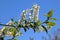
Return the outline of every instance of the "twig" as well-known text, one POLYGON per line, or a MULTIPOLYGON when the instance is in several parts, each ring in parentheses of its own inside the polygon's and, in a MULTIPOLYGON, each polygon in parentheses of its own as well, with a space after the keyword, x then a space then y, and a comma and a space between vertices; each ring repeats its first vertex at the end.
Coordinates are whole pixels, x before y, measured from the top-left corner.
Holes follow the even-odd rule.
POLYGON ((12 25, 0 24, 0 26, 10 26, 14 27, 16 26, 12 25))

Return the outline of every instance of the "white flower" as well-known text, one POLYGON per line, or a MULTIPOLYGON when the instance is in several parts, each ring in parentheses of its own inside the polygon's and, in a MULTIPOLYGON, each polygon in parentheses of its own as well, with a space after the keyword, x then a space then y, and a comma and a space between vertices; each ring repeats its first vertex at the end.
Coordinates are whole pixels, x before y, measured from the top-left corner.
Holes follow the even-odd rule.
POLYGON ((11 20, 5 25, 13 25, 13 22, 11 20))
POLYGON ((41 7, 36 4, 35 4, 31 7, 34 8, 38 8, 39 9, 41 7))
POLYGON ((2 35, 2 31, 0 29, 0 37, 2 35))
POLYGON ((36 4, 35 4, 31 7, 36 8, 39 6, 36 4))
POLYGON ((2 32, 6 30, 8 28, 4 26, 1 30, 2 32))
POLYGON ((17 32, 15 36, 19 36, 23 33, 19 32, 18 33, 17 32))
POLYGON ((13 32, 7 31, 5 35, 6 36, 13 36, 13 32))
POLYGON ((35 14, 36 13, 39 11, 40 7, 36 4, 32 6, 32 8, 35 14))
POLYGON ((30 12, 30 9, 26 9, 26 14, 30 12))
POLYGON ((22 15, 26 16, 24 15, 26 15, 26 10, 23 10, 22 15))

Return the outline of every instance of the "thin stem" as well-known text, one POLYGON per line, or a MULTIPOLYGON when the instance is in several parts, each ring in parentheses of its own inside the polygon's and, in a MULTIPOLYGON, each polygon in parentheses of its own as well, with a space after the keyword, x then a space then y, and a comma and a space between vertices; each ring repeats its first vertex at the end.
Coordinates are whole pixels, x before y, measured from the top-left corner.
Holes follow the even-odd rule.
POLYGON ((16 26, 12 25, 0 24, 0 26, 10 26, 14 27, 16 26))

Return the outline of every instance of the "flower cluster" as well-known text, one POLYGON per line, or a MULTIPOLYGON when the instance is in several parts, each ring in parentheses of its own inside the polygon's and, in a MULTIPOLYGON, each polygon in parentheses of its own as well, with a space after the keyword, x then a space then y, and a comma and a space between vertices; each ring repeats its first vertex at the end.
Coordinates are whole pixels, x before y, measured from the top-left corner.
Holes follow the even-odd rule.
POLYGON ((32 6, 32 8, 24 10, 23 10, 21 18, 21 20, 27 20, 25 19, 30 20, 37 21, 38 19, 39 11, 40 7, 36 4, 32 6), (28 17, 25 16, 29 15, 28 16, 28 17))
POLYGON ((31 7, 33 8, 27 9, 22 11, 22 13, 20 17, 22 17, 17 21, 16 21, 12 19, 5 25, 6 24, 0 24, 1 25, 5 26, 0 30, 0 36, 4 35, 5 36, 13 36, 14 39, 15 36, 19 36, 21 34, 20 29, 21 28, 23 28, 26 33, 27 29, 31 28, 35 31, 33 32, 39 31, 43 30, 41 31, 45 30, 47 32, 48 32, 47 27, 49 30, 50 27, 55 25, 55 22, 50 21, 53 20, 57 20, 54 18, 52 18, 52 14, 53 14, 52 10, 51 10, 48 12, 49 13, 44 15, 48 18, 43 22, 41 22, 38 18, 40 6, 39 6, 36 4, 35 4, 31 7), (46 25, 45 26, 45 24, 46 24, 46 25))

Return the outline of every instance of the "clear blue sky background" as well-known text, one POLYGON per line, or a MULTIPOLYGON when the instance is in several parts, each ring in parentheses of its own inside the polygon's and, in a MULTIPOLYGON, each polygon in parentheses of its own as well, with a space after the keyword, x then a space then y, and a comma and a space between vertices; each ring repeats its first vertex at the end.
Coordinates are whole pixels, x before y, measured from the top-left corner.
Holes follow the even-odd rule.
MULTIPOLYGON (((49 35, 50 33, 52 35, 54 31, 56 31, 57 28, 60 28, 60 22, 59 24, 60 20, 60 0, 0 0, 0 22, 5 23, 7 23, 12 17, 16 20, 18 20, 20 16, 20 14, 22 11, 23 10, 29 8, 31 8, 33 4, 38 4, 40 7, 40 12, 39 10, 40 14, 39 17, 41 18, 38 18, 42 21, 44 21, 44 17, 45 19, 44 14, 47 13, 50 9, 54 9, 53 10, 54 15, 52 16, 58 19, 56 22, 56 26, 52 27, 49 31, 49 35)), ((49 36, 44 32, 38 32, 34 33, 32 29, 28 30, 27 32, 24 32, 22 29, 23 35, 18 37, 20 40, 29 40, 29 37, 34 37, 34 40, 42 40, 42 36, 47 36, 45 37, 49 36)), ((4 39, 6 40, 6 38, 4 39)))

